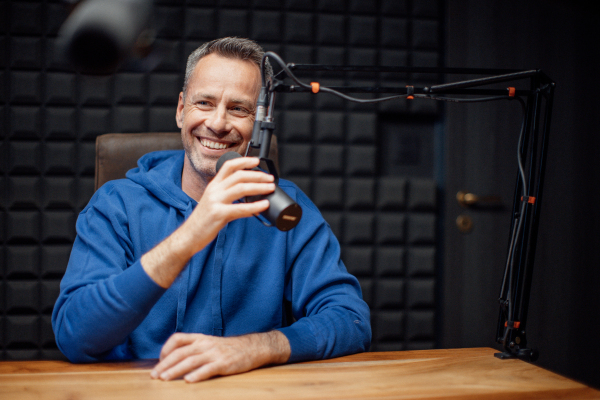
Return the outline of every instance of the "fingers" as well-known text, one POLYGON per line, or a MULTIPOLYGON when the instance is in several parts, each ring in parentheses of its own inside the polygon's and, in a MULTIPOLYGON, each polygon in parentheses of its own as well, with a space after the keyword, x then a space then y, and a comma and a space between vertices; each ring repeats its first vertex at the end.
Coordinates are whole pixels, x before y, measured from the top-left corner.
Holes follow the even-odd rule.
POLYGON ((186 346, 186 347, 178 349, 171 353, 156 366, 151 375, 154 378, 159 378, 162 380, 170 380, 178 378, 185 375, 209 362, 209 359, 205 353, 195 354, 199 350, 192 346, 186 346))
POLYGON ((260 162, 260 159, 256 157, 240 157, 233 159, 229 160, 224 163, 215 177, 215 179, 224 179, 236 171, 245 170, 250 170, 258 166, 260 162))
POLYGON ((170 380, 183 377, 186 382, 190 383, 202 381, 218 375, 223 375, 223 369, 220 362, 212 359, 210 355, 204 354, 191 354, 184 357, 183 352, 177 352, 180 354, 174 354, 172 359, 168 358, 158 364, 152 372, 151 377, 155 379, 170 380), (165 364, 166 361, 170 364, 165 364))
POLYGON ((269 201, 265 199, 263 200, 257 201, 249 203, 240 203, 235 205, 235 208, 232 208, 230 215, 231 220, 249 217, 254 215, 259 214, 265 211, 269 208, 269 201))
POLYGON ((236 200, 246 197, 261 195, 265 196, 275 191, 275 184, 271 183, 241 183, 231 187, 227 189, 221 193, 224 198, 224 202, 231 204, 236 200))
POLYGON ((206 190, 210 196, 219 197, 221 201, 231 204, 234 201, 247 196, 266 195, 271 193, 275 190, 274 177, 266 173, 255 171, 237 171, 222 181, 220 182, 211 182, 211 188, 206 190))
POLYGON ((159 358, 162 362, 163 359, 177 348, 184 346, 192 342, 203 334, 194 334, 194 335, 179 333, 173 333, 169 338, 162 347, 159 358))
POLYGON ((202 354, 203 346, 206 336, 201 334, 192 334, 174 333, 163 346, 159 358, 160 362, 156 365, 151 373, 151 377, 166 380, 174 379, 190 371, 198 365, 201 365, 202 360, 198 360, 197 353, 202 354))
POLYGON ((233 184, 253 182, 258 183, 274 183, 274 176, 265 172, 256 170, 237 170, 234 171, 226 177, 225 177, 220 181, 228 185, 233 185, 233 184))
POLYGON ((210 364, 205 364, 193 371, 192 371, 184 376, 184 380, 189 383, 193 383, 205 380, 217 375, 221 375, 222 373, 221 371, 215 363, 208 363, 210 364))
MULTIPOLYGON (((231 358, 231 350, 222 339, 200 334, 174 334, 165 344, 161 350, 160 361, 151 372, 152 379, 170 380, 182 377, 188 382, 196 382, 210 378, 217 375, 226 374, 233 364, 238 364, 231 358), (226 367, 230 364, 229 369, 226 367)), ((241 372, 234 368, 233 372, 241 372)))
POLYGON ((257 166, 260 159, 253 157, 241 157, 239 158, 230 160, 224 163, 222 167, 207 189, 209 196, 214 195, 213 201, 221 201, 225 203, 230 203, 241 198, 248 196, 265 195, 271 193, 275 190, 274 179, 272 175, 259 171, 249 169, 257 166))

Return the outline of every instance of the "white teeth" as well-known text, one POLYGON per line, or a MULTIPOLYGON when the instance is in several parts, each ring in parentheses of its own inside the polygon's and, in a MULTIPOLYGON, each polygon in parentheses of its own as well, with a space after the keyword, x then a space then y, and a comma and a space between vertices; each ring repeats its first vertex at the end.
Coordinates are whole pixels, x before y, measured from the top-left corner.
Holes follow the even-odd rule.
POLYGON ((225 149, 229 146, 227 144, 210 141, 206 139, 201 139, 201 144, 206 147, 213 149, 225 149))

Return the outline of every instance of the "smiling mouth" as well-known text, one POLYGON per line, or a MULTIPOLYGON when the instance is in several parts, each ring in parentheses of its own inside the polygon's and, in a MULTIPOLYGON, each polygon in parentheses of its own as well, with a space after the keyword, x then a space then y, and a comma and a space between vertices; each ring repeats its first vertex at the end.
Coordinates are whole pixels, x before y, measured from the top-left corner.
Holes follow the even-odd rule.
POLYGON ((212 141, 201 137, 200 141, 201 145, 208 148, 217 150, 221 150, 229 148, 234 146, 237 143, 228 143, 230 144, 212 141))

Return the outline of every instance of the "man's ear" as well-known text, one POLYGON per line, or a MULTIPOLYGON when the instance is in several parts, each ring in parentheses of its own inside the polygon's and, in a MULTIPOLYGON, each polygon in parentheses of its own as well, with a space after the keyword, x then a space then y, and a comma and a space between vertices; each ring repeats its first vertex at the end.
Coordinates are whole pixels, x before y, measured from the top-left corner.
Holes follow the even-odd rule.
POLYGON ((183 92, 180 92, 179 97, 176 114, 176 120, 177 126, 181 129, 183 125, 183 109, 184 107, 183 92))

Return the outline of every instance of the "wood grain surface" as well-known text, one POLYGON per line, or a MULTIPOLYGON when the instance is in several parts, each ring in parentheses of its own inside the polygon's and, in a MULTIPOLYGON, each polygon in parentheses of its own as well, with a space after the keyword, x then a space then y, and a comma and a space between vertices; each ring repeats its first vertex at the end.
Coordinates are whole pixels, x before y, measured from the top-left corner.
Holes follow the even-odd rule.
POLYGON ((116 363, 105 363, 77 365, 58 361, 24 361, 0 362, 0 399, 231 399, 474 399, 600 399, 600 392, 584 385, 520 360, 499 360, 492 355, 496 351, 488 348, 366 353, 327 360, 263 368, 243 374, 216 378, 196 384, 188 384, 181 380, 165 382, 150 379, 149 372, 157 360, 116 363))

